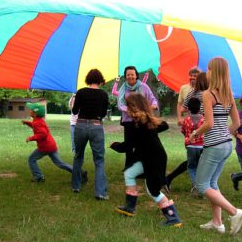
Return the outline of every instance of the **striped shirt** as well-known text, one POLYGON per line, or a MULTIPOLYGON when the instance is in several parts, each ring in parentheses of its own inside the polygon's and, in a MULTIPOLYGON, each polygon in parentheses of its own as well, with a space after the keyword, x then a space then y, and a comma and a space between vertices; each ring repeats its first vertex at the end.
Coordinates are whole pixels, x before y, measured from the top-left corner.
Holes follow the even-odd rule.
POLYGON ((229 105, 226 109, 221 103, 217 102, 216 96, 211 92, 214 97, 216 101, 216 103, 213 107, 214 125, 204 136, 204 148, 217 145, 232 140, 227 122, 230 111, 233 105, 229 105))
POLYGON ((199 90, 195 92, 194 90, 191 90, 188 94, 184 101, 182 105, 184 108, 188 109, 188 104, 191 98, 195 98, 199 99, 200 103, 201 101, 200 113, 203 114, 204 112, 203 103, 203 99, 202 97, 203 91, 199 90))

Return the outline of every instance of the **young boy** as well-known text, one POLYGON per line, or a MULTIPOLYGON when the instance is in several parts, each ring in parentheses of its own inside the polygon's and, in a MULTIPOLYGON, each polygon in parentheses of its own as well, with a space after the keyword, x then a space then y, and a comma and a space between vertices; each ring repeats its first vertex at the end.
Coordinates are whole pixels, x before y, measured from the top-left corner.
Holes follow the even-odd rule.
POLYGON ((190 136, 192 133, 194 131, 202 125, 204 121, 204 119, 203 115, 199 114, 201 104, 198 98, 191 98, 188 103, 188 109, 191 113, 184 119, 181 132, 184 134, 185 138, 185 144, 187 151, 187 168, 192 182, 191 195, 195 190, 195 185, 196 171, 201 152, 202 152, 203 146, 203 135, 197 136, 196 136, 194 140, 190 141, 190 136))
POLYGON ((28 160, 29 166, 33 176, 32 182, 44 182, 45 178, 38 166, 37 161, 38 160, 47 155, 49 156, 54 164, 60 168, 72 173, 72 166, 68 164, 63 162, 60 158, 57 151, 57 146, 55 141, 52 136, 46 123, 44 119, 45 113, 45 107, 38 103, 27 103, 26 105, 30 110, 30 116, 34 121, 22 120, 23 125, 27 125, 33 129, 34 135, 26 138, 26 142, 36 141, 38 148, 33 151, 28 160))

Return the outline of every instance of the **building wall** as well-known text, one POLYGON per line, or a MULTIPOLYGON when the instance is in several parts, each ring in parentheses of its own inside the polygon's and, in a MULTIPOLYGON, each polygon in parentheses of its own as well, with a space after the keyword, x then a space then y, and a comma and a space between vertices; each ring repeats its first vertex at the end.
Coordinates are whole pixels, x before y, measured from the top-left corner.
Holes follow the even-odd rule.
MULTIPOLYGON (((15 118, 24 119, 29 117, 29 110, 26 106, 26 101, 18 102, 14 101, 14 102, 9 101, 8 109, 7 114, 7 118, 15 118)), ((38 102, 41 103, 47 107, 47 103, 46 100, 42 100, 38 102)))

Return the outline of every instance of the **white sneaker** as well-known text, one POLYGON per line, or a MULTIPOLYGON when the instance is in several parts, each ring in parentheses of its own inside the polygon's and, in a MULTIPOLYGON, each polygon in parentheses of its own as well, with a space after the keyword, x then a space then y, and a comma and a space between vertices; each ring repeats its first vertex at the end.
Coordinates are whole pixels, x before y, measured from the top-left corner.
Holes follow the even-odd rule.
POLYGON ((234 235, 238 232, 239 232, 240 229, 242 225, 242 211, 241 209, 237 209, 237 213, 233 216, 230 216, 231 226, 230 234, 233 235, 234 235))
POLYGON ((225 228, 224 224, 218 225, 216 225, 212 222, 214 221, 210 221, 205 224, 200 225, 200 228, 208 230, 213 229, 217 230, 219 233, 225 233, 225 228))

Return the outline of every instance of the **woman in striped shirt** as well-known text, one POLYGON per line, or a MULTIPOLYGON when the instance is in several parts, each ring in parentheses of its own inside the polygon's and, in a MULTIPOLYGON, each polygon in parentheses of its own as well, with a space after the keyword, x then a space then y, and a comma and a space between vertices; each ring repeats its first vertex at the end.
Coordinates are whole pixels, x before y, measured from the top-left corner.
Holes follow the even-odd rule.
POLYGON ((194 131, 190 137, 192 141, 196 135, 204 134, 204 149, 199 161, 196 178, 196 186, 199 192, 204 194, 210 200, 212 211, 212 220, 207 223, 199 226, 203 229, 214 229, 221 233, 225 233, 225 228, 222 222, 222 218, 221 213, 223 208, 230 216, 231 226, 230 234, 234 235, 240 230, 242 223, 242 210, 235 207, 221 194, 217 182, 225 162, 232 152, 232 139, 230 134, 234 134, 239 126, 239 118, 237 110, 230 86, 229 70, 227 61, 221 57, 216 57, 209 62, 207 72, 207 76, 209 83, 209 89, 203 93, 204 115, 205 119, 204 124, 194 131), (229 127, 227 124, 228 116, 231 116, 232 123, 229 127))

